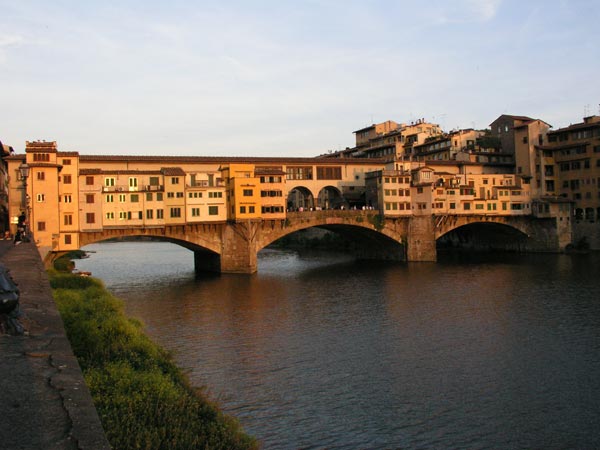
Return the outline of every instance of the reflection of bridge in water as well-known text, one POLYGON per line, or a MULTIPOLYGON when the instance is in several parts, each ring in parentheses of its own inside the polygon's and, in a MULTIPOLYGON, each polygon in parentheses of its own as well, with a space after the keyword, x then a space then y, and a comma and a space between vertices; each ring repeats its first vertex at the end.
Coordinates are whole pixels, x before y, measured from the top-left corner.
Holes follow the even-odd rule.
MULTIPOLYGON (((228 273, 254 273, 257 269, 257 253, 270 244, 292 233, 314 227, 325 229, 337 233, 347 240, 358 257, 366 259, 383 259, 414 262, 436 260, 436 242, 458 230, 475 229, 489 229, 489 235, 504 237, 504 248, 525 251, 556 251, 560 249, 556 220, 552 218, 543 219, 530 216, 474 215, 407 215, 403 217, 385 217, 375 210, 313 210, 315 211, 288 212, 285 219, 273 220, 254 220, 162 226, 158 227, 114 227, 95 232, 80 232, 80 246, 104 240, 130 236, 148 236, 175 243, 194 251, 196 271, 207 270, 228 273)), ((457 239, 464 239, 465 233, 461 233, 457 239)))

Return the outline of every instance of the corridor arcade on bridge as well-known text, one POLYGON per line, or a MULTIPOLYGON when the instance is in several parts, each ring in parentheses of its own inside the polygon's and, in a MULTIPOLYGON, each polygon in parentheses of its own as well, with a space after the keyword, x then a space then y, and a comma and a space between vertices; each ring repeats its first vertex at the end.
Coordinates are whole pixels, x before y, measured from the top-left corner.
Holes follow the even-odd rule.
MULTIPOLYGON (((256 270, 256 253, 275 238, 311 226, 342 226, 365 230, 398 244, 391 256, 384 246, 367 256, 421 261, 435 261, 435 240, 447 229, 452 217, 462 217, 472 221, 495 221, 517 227, 513 219, 543 224, 543 233, 536 236, 535 225, 528 225, 526 234, 538 240, 531 248, 557 252, 570 242, 570 202, 532 198, 528 181, 508 172, 506 166, 452 161, 421 162, 342 158, 249 158, 201 157, 94 156, 58 150, 56 142, 27 142, 25 155, 8 156, 10 217, 16 217, 21 210, 29 210, 29 225, 42 256, 74 250, 88 243, 112 237, 138 235, 157 236, 192 248, 209 261, 196 263, 212 270, 228 272, 252 272, 256 270), (25 163, 30 169, 28 180, 17 176, 25 163)), ((370 239, 358 233, 357 239, 370 239)))

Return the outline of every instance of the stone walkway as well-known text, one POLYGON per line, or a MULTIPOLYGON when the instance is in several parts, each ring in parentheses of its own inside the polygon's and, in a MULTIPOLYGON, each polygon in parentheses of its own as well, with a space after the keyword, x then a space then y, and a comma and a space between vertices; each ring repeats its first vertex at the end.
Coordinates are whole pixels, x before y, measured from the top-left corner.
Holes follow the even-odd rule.
POLYGON ((46 272, 34 243, 25 243, 15 246, 9 241, 0 241, 0 262, 8 268, 21 293, 20 302, 24 316, 21 321, 27 333, 23 336, 0 335, 0 450, 35 449, 53 450, 72 449, 110 449, 79 366, 66 337, 62 321, 54 303, 46 272))

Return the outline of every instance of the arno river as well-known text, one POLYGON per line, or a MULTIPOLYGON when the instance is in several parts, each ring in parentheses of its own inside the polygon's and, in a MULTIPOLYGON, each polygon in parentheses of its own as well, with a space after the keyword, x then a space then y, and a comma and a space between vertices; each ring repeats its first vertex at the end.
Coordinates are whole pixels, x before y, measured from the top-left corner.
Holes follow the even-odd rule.
POLYGON ((188 369, 193 385, 201 386, 268 449, 471 448, 600 449, 600 255, 480 255, 461 258, 441 255, 438 264, 357 262, 332 253, 303 255, 290 251, 262 251, 257 274, 194 277, 192 252, 167 243, 128 242, 91 245, 91 257, 77 262, 77 267, 103 279, 109 289, 124 300, 128 314, 142 319, 154 340, 174 352, 179 366, 188 369))

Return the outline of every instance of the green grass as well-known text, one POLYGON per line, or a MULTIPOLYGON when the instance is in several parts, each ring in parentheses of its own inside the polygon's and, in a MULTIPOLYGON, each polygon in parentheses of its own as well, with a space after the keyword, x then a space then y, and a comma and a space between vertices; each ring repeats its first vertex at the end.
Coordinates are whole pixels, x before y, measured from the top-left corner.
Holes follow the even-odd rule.
POLYGON ((99 280, 51 271, 49 275, 55 298, 74 352, 80 364, 107 436, 114 449, 258 449, 256 441, 243 432, 237 421, 221 412, 217 405, 206 397, 202 390, 191 387, 183 373, 174 363, 170 354, 150 340, 144 333, 140 322, 125 316, 122 303, 107 291, 99 280))

